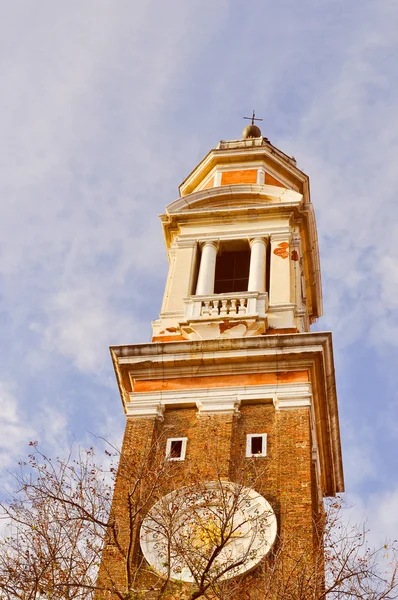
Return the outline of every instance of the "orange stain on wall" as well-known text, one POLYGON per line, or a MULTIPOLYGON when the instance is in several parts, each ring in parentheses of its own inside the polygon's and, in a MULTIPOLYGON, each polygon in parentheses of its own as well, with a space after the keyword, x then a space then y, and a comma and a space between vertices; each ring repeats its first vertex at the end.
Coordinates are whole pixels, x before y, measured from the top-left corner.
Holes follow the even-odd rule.
POLYGON ((178 335, 169 335, 153 336, 151 341, 154 342, 159 342, 163 343, 175 341, 186 341, 186 339, 180 334, 176 334, 178 335))
POLYGON ((289 249, 289 244, 286 242, 282 242, 278 244, 278 245, 274 250, 274 254, 284 259, 288 258, 289 254, 288 247, 289 249))
POLYGON ((305 370, 301 371, 263 373, 259 373, 236 375, 230 375, 175 378, 164 380, 134 380, 132 389, 136 392, 146 392, 162 390, 194 389, 205 388, 213 388, 237 386, 250 386, 266 384, 291 383, 305 383, 309 381, 308 372, 305 370))
POLYGON ((257 169, 248 170, 228 171, 222 173, 221 180, 221 185, 235 184, 246 183, 256 183, 257 179, 257 169))
POLYGON ((280 182, 272 176, 270 174, 266 173, 265 176, 265 184, 270 185, 282 187, 286 187, 285 185, 280 182))

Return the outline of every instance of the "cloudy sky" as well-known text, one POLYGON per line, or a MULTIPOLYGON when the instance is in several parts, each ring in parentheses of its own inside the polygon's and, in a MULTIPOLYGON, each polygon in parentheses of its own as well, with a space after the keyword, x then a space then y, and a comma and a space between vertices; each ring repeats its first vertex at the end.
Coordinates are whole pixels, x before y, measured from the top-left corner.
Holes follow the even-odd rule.
POLYGON ((33 438, 57 454, 71 442, 92 443, 91 432, 120 441, 124 418, 108 351, 108 345, 149 341, 151 320, 158 316, 167 266, 158 214, 177 196, 177 186, 204 155, 222 139, 237 139, 253 107, 264 120, 262 130, 275 146, 296 157, 299 167, 310 175, 320 241, 325 314, 315 329, 333 330, 346 481, 349 501, 359 518, 366 514, 375 539, 398 535, 398 311, 398 166, 398 78, 398 3, 394 0, 265 0, 246 3, 236 0, 74 0, 67 1, 0 0, 0 349, 0 462, 10 470, 33 438))

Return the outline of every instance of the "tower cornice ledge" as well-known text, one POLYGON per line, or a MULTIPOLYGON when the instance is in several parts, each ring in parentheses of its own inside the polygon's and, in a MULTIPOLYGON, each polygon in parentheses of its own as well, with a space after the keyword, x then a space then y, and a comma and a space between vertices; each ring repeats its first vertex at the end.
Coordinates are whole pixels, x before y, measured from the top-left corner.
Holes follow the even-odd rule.
MULTIPOLYGON (((331 332, 312 332, 314 333, 288 334, 243 338, 139 344, 110 347, 125 412, 137 396, 137 402, 142 402, 146 382, 160 390, 178 380, 179 385, 188 385, 191 378, 195 379, 198 391, 208 394, 212 387, 208 380, 239 374, 263 373, 273 375, 277 383, 285 374, 306 373, 312 390, 312 405, 316 435, 323 475, 322 487, 325 497, 344 491, 344 485, 332 341, 331 332)), ((226 381, 223 386, 226 390, 235 383, 226 381)))
POLYGON ((210 150, 207 154, 179 186, 179 191, 181 196, 190 194, 195 188, 199 181, 205 177, 216 165, 223 164, 232 164, 237 163, 242 164, 248 160, 262 160, 275 165, 291 175, 303 189, 308 190, 308 176, 297 167, 296 161, 274 146, 263 138, 258 138, 258 140, 246 140, 224 141, 219 144, 217 148, 210 150))
MULTIPOLYGON (((204 211, 209 210, 211 203, 211 209, 217 208, 222 209, 223 205, 217 206, 213 206, 217 203, 217 199, 222 199, 223 203, 229 200, 247 199, 247 204, 254 201, 258 207, 258 201, 260 201, 266 206, 273 203, 299 206, 303 199, 303 195, 293 190, 272 185, 262 184, 237 184, 233 185, 225 185, 195 192, 177 199, 166 206, 167 214, 182 213, 186 211, 204 211)), ((229 208, 226 204, 225 208, 229 208)))

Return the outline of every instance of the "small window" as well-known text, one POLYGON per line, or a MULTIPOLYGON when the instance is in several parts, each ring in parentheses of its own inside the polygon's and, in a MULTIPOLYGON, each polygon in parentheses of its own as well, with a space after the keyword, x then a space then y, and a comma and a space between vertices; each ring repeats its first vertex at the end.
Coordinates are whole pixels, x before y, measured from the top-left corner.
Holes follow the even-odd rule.
POLYGON ((266 456, 267 452, 267 434, 247 434, 246 453, 246 457, 266 456))
POLYGON ((187 438, 185 437, 183 438, 171 438, 167 439, 166 448, 166 457, 168 460, 179 461, 183 461, 185 458, 186 452, 187 438))

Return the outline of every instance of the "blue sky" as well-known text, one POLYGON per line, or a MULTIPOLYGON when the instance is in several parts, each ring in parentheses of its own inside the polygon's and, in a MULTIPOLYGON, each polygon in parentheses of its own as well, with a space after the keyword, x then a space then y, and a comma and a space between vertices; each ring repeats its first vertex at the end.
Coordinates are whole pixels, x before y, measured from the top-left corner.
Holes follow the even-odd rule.
POLYGON ((0 0, 0 61, 2 88, 0 99, 0 348, 0 462, 11 470, 31 439, 38 439, 52 452, 61 454, 74 437, 83 444, 92 442, 91 432, 120 441, 124 418, 108 351, 109 345, 150 340, 150 321, 158 316, 167 266, 158 214, 177 196, 177 186, 204 155, 222 139, 237 139, 253 106, 263 119, 262 130, 275 146, 296 157, 299 167, 310 175, 320 243, 325 315, 314 328, 333 331, 347 491, 355 518, 367 516, 374 540, 398 536, 398 400, 398 235, 396 191, 398 187, 398 84, 396 74, 398 55, 398 3, 394 0, 288 0, 245 3, 234 0, 145 0, 72 0, 66 3, 0 0))

